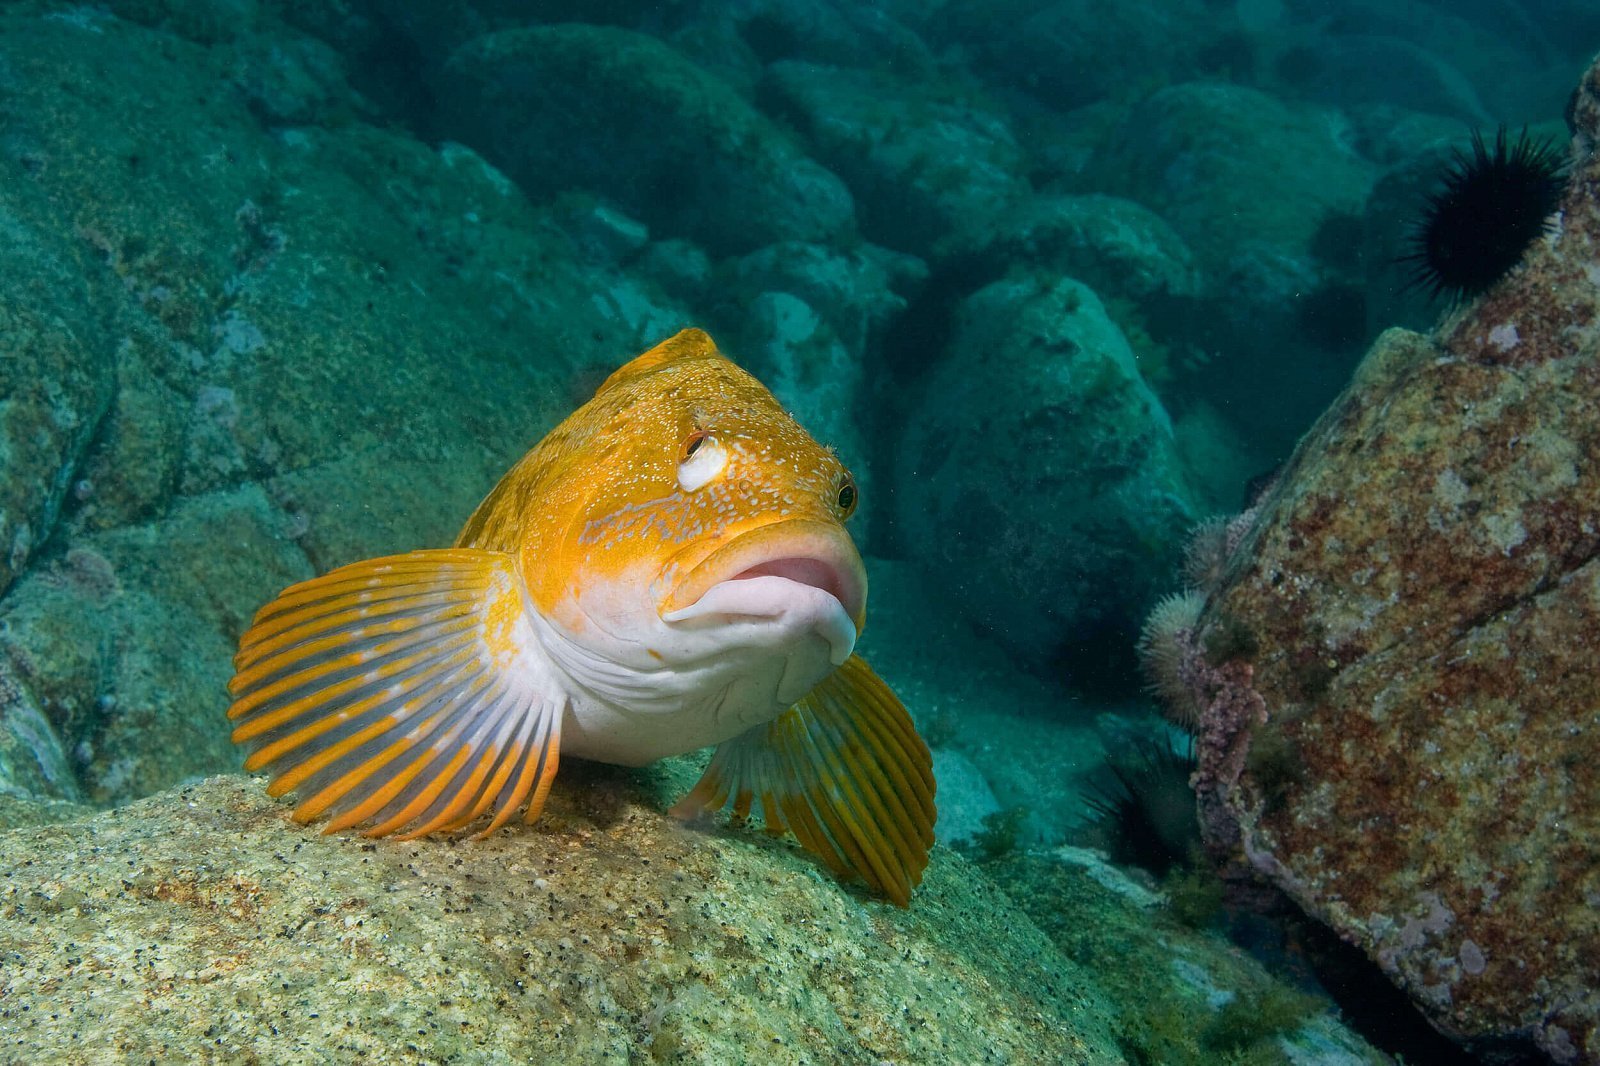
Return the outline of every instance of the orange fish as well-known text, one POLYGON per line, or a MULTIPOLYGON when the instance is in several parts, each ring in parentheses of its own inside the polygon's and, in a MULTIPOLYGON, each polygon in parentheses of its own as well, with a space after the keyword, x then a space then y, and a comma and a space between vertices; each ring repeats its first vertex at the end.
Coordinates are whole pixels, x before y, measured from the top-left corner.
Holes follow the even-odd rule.
POLYGON ((240 644, 231 685, 233 740, 250 748, 246 769, 269 771, 271 795, 297 794, 296 820, 331 816, 326 828, 411 838, 488 819, 482 837, 521 811, 527 823, 539 816, 561 754, 632 766, 717 744, 703 779, 672 810, 686 817, 731 805, 742 821, 757 798, 769 833, 791 832, 838 874, 854 874, 898 904, 906 904, 926 865, 935 815, 931 757, 902 704, 853 649, 864 619, 867 582, 861 559, 843 523, 857 505, 854 481, 835 456, 808 436, 759 382, 720 354, 709 336, 691 328, 628 362, 512 468, 470 517, 454 546, 357 562, 288 588, 259 611, 240 644))

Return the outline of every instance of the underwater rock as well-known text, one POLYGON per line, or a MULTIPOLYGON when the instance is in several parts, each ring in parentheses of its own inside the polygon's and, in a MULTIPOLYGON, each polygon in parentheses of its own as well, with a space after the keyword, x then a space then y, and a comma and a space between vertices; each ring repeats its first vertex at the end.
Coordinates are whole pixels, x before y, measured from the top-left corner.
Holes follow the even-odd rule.
MULTIPOLYGON (((1417 59, 1393 52, 1396 42, 1408 42, 1424 53, 1447 58, 1481 100, 1488 117, 1534 116, 1558 106, 1570 90, 1572 77, 1586 66, 1595 41, 1597 19, 1590 5, 1564 0, 1536 4, 1473 0, 1445 5, 1418 0, 1344 0, 1335 19, 1328 19, 1329 9, 1315 0, 1287 0, 1299 21, 1317 27, 1314 35, 1301 34, 1273 63, 1289 86, 1297 85, 1299 71, 1317 76, 1324 51, 1363 88, 1393 77, 1396 83, 1392 99, 1417 93, 1417 71, 1410 69, 1417 59), (1358 57, 1342 58, 1347 38, 1381 39, 1389 57, 1386 61, 1375 49, 1365 60, 1376 65, 1362 68, 1358 57)), ((1357 54, 1372 45, 1356 44, 1357 54)))
POLYGON ((1089 0, 999 0, 956 0, 939 6, 923 33, 931 42, 970 50, 975 64, 990 78, 1018 87, 1063 110, 1126 92, 1129 86, 1160 80, 1176 81, 1196 73, 1196 55, 1216 38, 1221 21, 1201 0, 1169 0, 1163 3, 1129 3, 1108 5, 1089 0))
POLYGON ((1346 109, 1376 103, 1454 117, 1468 124, 1487 125, 1492 121, 1468 78, 1444 59, 1408 41, 1376 35, 1334 35, 1286 52, 1278 62, 1278 79, 1288 87, 1308 99, 1346 109))
POLYGON ((870 336, 907 307, 901 292, 926 280, 927 265, 915 257, 868 244, 845 250, 825 245, 799 242, 786 242, 770 245, 722 265, 723 286, 720 291, 731 316, 761 292, 784 292, 796 295, 823 317, 852 352, 864 357, 870 336))
POLYGON ((709 256, 699 246, 680 238, 669 238, 648 244, 632 264, 632 270, 636 275, 647 278, 671 298, 686 305, 699 306, 712 302, 713 296, 710 286, 713 279, 713 268, 709 256))
POLYGON ((1054 678, 1017 668, 1015 655, 991 635, 977 631, 913 561, 868 556, 872 607, 859 647, 902 698, 934 752, 940 817, 934 829, 942 841, 959 840, 981 830, 985 814, 1024 812, 1010 825, 1012 837, 1021 845, 1053 845, 1068 838, 1081 819, 1081 785, 1106 757, 1098 735, 1054 678))
POLYGON ((1599 468, 1591 459, 1600 449, 1600 281, 1592 251, 1600 241, 1600 66, 1596 63, 1577 97, 1574 171, 1557 224, 1517 270, 1427 338, 1395 329, 1380 337, 1346 391, 1313 429, 1262 506, 1260 524, 1183 648, 1183 667, 1200 708, 1198 785, 1208 839, 1237 856, 1378 963, 1441 1029, 1490 1061, 1523 1061, 1536 1049, 1557 1063, 1600 1063, 1600 653, 1599 468))
POLYGON ((862 232, 875 242, 926 257, 953 235, 986 229, 994 216, 1030 193, 1026 160, 1002 113, 981 107, 976 98, 964 100, 947 89, 937 93, 925 83, 905 83, 879 70, 850 70, 794 61, 773 64, 762 87, 774 110, 794 118, 821 158, 845 179, 856 199, 862 232))
POLYGON ((1201 270, 1204 295, 1179 331, 1223 358, 1198 384, 1205 396, 1249 425, 1253 437, 1287 452, 1304 428, 1341 387, 1363 341, 1359 278, 1329 259, 1351 257, 1339 227, 1359 217, 1375 170, 1350 147, 1337 111, 1282 100, 1243 85, 1193 81, 1161 89, 1136 105, 1091 164, 1089 177, 1106 190, 1157 211, 1189 245, 1201 270))
POLYGON ((439 76, 439 127, 450 136, 475 147, 537 199, 578 187, 606 196, 661 235, 691 238, 715 255, 737 254, 778 240, 824 240, 854 227, 854 206, 846 187, 726 84, 657 39, 618 28, 573 24, 508 30, 479 38, 458 48, 439 76))
POLYGON ((938 843, 949 845, 969 846, 984 833, 986 820, 1003 811, 981 770, 962 752, 949 749, 938 749, 933 752, 934 777, 939 783, 939 819, 935 827, 938 843))
POLYGON ((284 533, 284 520, 259 486, 176 501, 169 514, 154 522, 75 537, 65 555, 31 571, 0 602, 0 677, 8 668, 45 715, 69 757, 69 786, 35 794, 121 803, 179 781, 233 766, 237 759, 220 716, 236 632, 242 630, 255 606, 285 585, 311 575, 304 553, 284 533), (173 545, 226 545, 226 551, 173 551, 173 545))
POLYGON ((1113 1005, 1117 1043, 1130 1062, 1178 1066, 1215 1066, 1226 1063, 1285 1063, 1297 1066, 1387 1066, 1392 1062, 1349 1030, 1326 1001, 1296 989, 1222 937, 1198 929, 1214 919, 1219 897, 1202 881, 1168 881, 1159 894, 1139 884, 1097 852, 1075 847, 1013 851, 984 864, 984 869, 1005 886, 1017 904, 1069 958, 1097 975, 1099 987, 1113 1005))
POLYGON ((966 614, 1037 663, 1138 629, 1137 608, 1153 600, 1176 564, 1182 533, 1195 518, 1165 410, 1141 377, 1127 342, 1091 289, 1071 280, 1042 274, 995 281, 962 303, 945 356, 922 381, 900 447, 896 502, 899 532, 910 554, 966 614))
MULTIPOLYGON (((357 557, 444 542, 509 461, 596 386, 618 357, 685 324, 688 316, 651 284, 596 261, 479 155, 458 143, 432 148, 403 133, 359 122, 349 88, 312 79, 305 106, 259 96, 275 75, 251 65, 325 54, 258 12, 231 33, 194 32, 212 45, 174 35, 155 3, 139 5, 140 26, 98 8, 1 19, 0 224, 13 266, 0 299, 10 345, 0 367, 0 582, 1 657, 56 732, 84 797, 110 803, 238 764, 222 717, 231 651, 251 612, 281 585, 357 557)), ((316 77, 338 73, 329 59, 316 77)))
POLYGON ((795 848, 745 831, 718 833, 687 830, 629 794, 614 770, 566 765, 539 826, 505 831, 483 841, 368 841, 353 835, 322 836, 289 823, 284 806, 266 797, 258 780, 219 777, 84 821, 12 830, 0 836, 0 1023, 9 1055, 28 1061, 188 1058, 205 1046, 218 1056, 299 1062, 308 1048, 337 1059, 517 1062, 661 1061, 711 1064, 747 1061, 796 1064, 821 1061, 1122 1063, 1091 973, 1072 965, 969 864, 940 848, 909 910, 869 901, 834 882, 795 848))
MULTIPOLYGON (((69 235, 69 220, 35 188, 0 181, 0 239, 6 250, 5 284, 0 293, 0 333, 5 348, 0 363, 0 595, 50 536, 63 505, 78 478, 77 468, 113 393, 115 374, 113 351, 102 331, 97 287, 89 282, 85 249, 69 235)), ((5 170, 41 165, 37 148, 9 128, 0 163, 5 170)), ((0 127, 9 126, 13 111, 11 77, 0 67, 0 127)))
MULTIPOLYGON (((29 689, 19 681, 11 664, 0 658, 0 795, 12 800, 77 802, 81 797, 76 778, 58 733, 38 705, 29 689)), ((7 824, 0 815, 0 826, 7 824)))
MULTIPOLYGON (((1318 230, 1328 216, 1358 213, 1373 179, 1370 166, 1338 139, 1338 116, 1331 111, 1287 103, 1247 86, 1195 81, 1164 88, 1138 104, 1094 165, 1103 175, 1115 175, 1115 193, 1154 208, 1186 241, 1212 282, 1221 280, 1234 270, 1234 263, 1262 246, 1276 254, 1305 258, 1318 230)), ((1267 296, 1241 293, 1241 297, 1262 300, 1267 296)))
POLYGON ((796 60, 842 67, 887 68, 901 74, 929 75, 937 69, 937 61, 923 41, 881 5, 863 5, 852 0, 700 0, 682 6, 690 16, 684 24, 673 26, 667 34, 675 46, 703 66, 737 82, 742 89, 755 90, 767 65, 781 61, 796 60))
POLYGON ((1016 261, 1051 267, 1090 286, 1101 298, 1121 298, 1137 301, 1165 297, 1192 297, 1199 294, 1200 282, 1193 255, 1184 241, 1163 218, 1143 205, 1114 196, 1094 194, 1077 196, 1043 195, 1030 197, 996 219, 970 244, 958 243, 951 251, 992 261, 996 275, 1016 261))

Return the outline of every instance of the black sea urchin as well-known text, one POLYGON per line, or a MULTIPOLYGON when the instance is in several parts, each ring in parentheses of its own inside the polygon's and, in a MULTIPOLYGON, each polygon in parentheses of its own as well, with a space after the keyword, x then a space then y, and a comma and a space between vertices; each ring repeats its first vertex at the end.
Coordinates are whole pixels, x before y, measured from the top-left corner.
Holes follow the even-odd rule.
POLYGON ((1195 797, 1188 781, 1197 764, 1191 741, 1185 740, 1177 747, 1165 739, 1146 738, 1106 761, 1103 774, 1085 788, 1084 803, 1106 837, 1106 847, 1114 862, 1141 866, 1160 879, 1176 866, 1193 862, 1201 847, 1195 797))
POLYGON ((1529 245, 1544 232, 1547 218, 1557 209, 1564 186, 1564 155, 1553 143, 1531 140, 1525 130, 1510 144, 1504 127, 1499 128, 1491 152, 1478 131, 1473 132, 1471 158, 1458 149, 1440 187, 1430 195, 1423 216, 1410 240, 1412 251, 1400 259, 1413 267, 1407 288, 1426 288, 1434 298, 1446 294, 1452 301, 1477 297, 1508 272, 1522 257, 1529 245))

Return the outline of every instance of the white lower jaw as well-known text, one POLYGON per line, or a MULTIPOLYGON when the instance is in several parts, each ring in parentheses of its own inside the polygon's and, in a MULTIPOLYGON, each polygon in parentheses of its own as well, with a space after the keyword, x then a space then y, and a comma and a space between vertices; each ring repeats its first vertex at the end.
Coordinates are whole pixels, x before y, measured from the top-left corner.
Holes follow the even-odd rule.
POLYGON ((539 641, 571 696, 562 729, 562 753, 632 766, 716 744, 777 717, 852 654, 857 630, 841 603, 824 589, 771 574, 720 582, 687 607, 659 615, 657 606, 637 594, 649 586, 645 580, 588 585, 583 600, 568 601, 549 618, 535 618, 539 641))
POLYGON ((723 625, 739 629, 740 643, 781 645, 808 631, 827 641, 833 666, 842 665, 852 653, 857 635, 855 625, 839 600, 824 590, 775 575, 728 580, 713 586, 692 605, 661 615, 667 623, 686 623, 695 628, 723 625))

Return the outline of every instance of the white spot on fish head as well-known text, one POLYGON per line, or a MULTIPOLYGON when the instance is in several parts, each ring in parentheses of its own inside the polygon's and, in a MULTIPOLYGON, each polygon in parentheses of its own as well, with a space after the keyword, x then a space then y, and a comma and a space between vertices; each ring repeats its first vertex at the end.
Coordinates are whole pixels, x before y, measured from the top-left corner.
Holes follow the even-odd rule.
POLYGON ((717 479, 727 467, 729 460, 728 449, 714 438, 707 438, 686 458, 678 465, 677 480, 681 489, 687 492, 694 492, 717 479))

